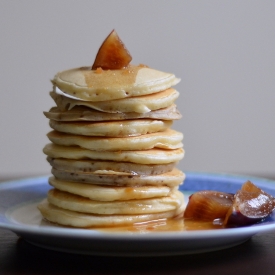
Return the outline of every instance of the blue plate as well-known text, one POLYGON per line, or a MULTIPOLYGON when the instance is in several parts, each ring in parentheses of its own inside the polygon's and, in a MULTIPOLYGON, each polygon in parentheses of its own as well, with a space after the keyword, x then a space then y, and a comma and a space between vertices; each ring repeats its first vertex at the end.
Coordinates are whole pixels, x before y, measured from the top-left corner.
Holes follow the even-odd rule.
MULTIPOLYGON (((22 237, 27 241, 33 244, 41 247, 64 252, 99 255, 132 256, 148 256, 171 255, 188 254, 205 252, 228 248, 243 243, 255 234, 275 230, 275 213, 261 223, 255 225, 237 228, 172 232, 154 232, 147 234, 143 234, 132 232, 106 232, 98 230, 67 228, 53 225, 44 221, 36 207, 37 203, 46 197, 46 193, 51 188, 48 184, 48 176, 42 177, 25 179, 3 183, 0 184, 0 228, 10 230, 22 237)), ((196 173, 186 173, 186 179, 180 190, 187 195, 199 190, 214 190, 235 193, 246 180, 250 180, 259 187, 271 195, 275 196, 275 181, 258 178, 240 176, 216 174, 196 173)))

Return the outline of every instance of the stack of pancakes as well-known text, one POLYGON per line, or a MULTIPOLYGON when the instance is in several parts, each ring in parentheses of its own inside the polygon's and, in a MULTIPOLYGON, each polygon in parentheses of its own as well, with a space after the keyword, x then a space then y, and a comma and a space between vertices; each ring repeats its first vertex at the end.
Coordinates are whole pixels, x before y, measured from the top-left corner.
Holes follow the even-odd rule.
POLYGON ((184 181, 184 174, 176 168, 178 161, 182 159, 184 155, 182 142, 183 134, 171 129, 173 121, 181 117, 174 102, 180 94, 172 87, 180 81, 172 74, 161 72, 141 65, 136 67, 132 65, 124 69, 116 70, 92 70, 88 67, 77 68, 58 73, 53 80, 53 90, 50 94, 57 105, 44 113, 50 121, 50 127, 54 130, 48 133, 48 137, 51 142, 44 147, 44 151, 51 166, 53 176, 49 178, 49 184, 54 187, 48 193, 47 199, 40 203, 38 207, 43 216, 49 221, 63 225, 77 227, 92 227, 115 226, 175 217, 183 212, 184 203, 182 193, 178 191, 178 186, 184 181))

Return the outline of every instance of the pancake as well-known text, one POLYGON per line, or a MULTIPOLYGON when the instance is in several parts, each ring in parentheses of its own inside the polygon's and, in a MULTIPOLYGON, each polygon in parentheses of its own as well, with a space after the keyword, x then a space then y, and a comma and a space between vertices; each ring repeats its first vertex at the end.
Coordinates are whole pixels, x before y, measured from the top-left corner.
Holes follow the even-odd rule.
POLYGON ((127 162, 137 163, 144 164, 165 164, 173 162, 177 162, 184 157, 184 151, 182 148, 176 149, 167 150, 163 149, 154 149, 135 151, 94 151, 82 148, 75 146, 63 146, 50 143, 44 147, 43 152, 47 155, 53 158, 78 159, 108 160, 112 161, 127 162))
POLYGON ((95 102, 89 101, 77 100, 60 95, 54 92, 49 93, 61 111, 69 110, 76 106, 85 106, 95 110, 111 113, 118 113, 125 112, 123 113, 132 112, 141 113, 145 113, 167 107, 172 105, 179 95, 179 92, 174 89, 170 88, 169 89, 153 94, 135 97, 130 97, 121 99, 104 101, 99 101, 95 102))
POLYGON ((91 200, 102 201, 114 201, 142 199, 169 196, 170 192, 178 188, 177 187, 159 186, 142 186, 134 187, 112 186, 103 186, 83 183, 66 181, 59 180, 54 177, 49 177, 49 184, 59 190, 91 199, 91 200))
POLYGON ((181 148, 183 146, 182 141, 183 137, 182 133, 178 132, 174 130, 169 129, 165 131, 144 135, 129 137, 91 137, 61 133, 56 131, 52 131, 47 134, 49 140, 58 145, 73 146, 79 146, 87 149, 101 151, 119 151, 132 150, 130 151, 139 150, 145 150, 154 148, 173 149, 181 148))
POLYGON ((78 106, 74 107, 70 110, 65 111, 61 111, 58 107, 52 107, 48 112, 44 112, 44 115, 48 118, 52 120, 61 121, 105 121, 122 120, 144 118, 156 119, 167 120, 177 120, 182 117, 180 113, 177 109, 175 104, 172 104, 171 106, 157 110, 145 113, 137 113, 133 112, 125 113, 106 113, 94 110, 84 106, 78 106))
POLYGON ((106 113, 94 110, 84 106, 78 106, 74 107, 70 110, 65 111, 61 111, 58 107, 52 107, 48 112, 44 112, 44 115, 49 119, 59 121, 106 121, 121 120, 134 119, 145 118, 167 120, 177 120, 182 117, 180 113, 177 109, 175 104, 172 104, 171 106, 157 110, 145 113, 137 113, 133 112, 125 113, 106 113))
POLYGON ((172 125, 172 121, 168 121, 145 119, 141 119, 137 120, 114 121, 110 122, 61 122, 53 120, 50 120, 50 126, 51 128, 60 132, 73 134, 77 135, 94 136, 106 136, 113 137, 134 136, 143 135, 148 133, 152 133, 166 130, 168 128, 172 125))
POLYGON ((100 73, 88 67, 75 68, 57 73, 52 81, 55 86, 62 91, 65 95, 88 101, 106 101, 129 97, 145 95, 163 91, 179 83, 180 79, 178 79, 172 74, 163 72, 142 66, 136 66, 132 65, 124 69, 116 70, 104 70, 100 73))
POLYGON ((180 207, 181 204, 183 204, 183 195, 180 191, 175 191, 164 197, 153 198, 147 199, 131 200, 123 201, 114 201, 110 202, 106 201, 97 201, 77 195, 55 189, 51 189, 48 193, 47 200, 48 198, 48 202, 58 207, 69 210, 83 213, 98 214, 103 215, 126 214, 130 214, 134 215, 139 214, 148 214, 171 211, 171 210, 175 210, 180 207))
POLYGON ((102 215, 88 214, 67 210, 57 207, 47 202, 47 200, 45 200, 39 204, 38 208, 45 219, 51 222, 66 226, 79 227, 85 228, 92 227, 97 227, 95 228, 104 227, 110 227, 122 225, 127 225, 135 223, 143 222, 162 219, 167 219, 172 218, 180 214, 184 211, 184 206, 182 205, 178 209, 170 211, 159 213, 151 214, 129 215, 102 215))
POLYGON ((153 175, 162 174, 171 171, 177 164, 177 162, 165 164, 153 165, 148 165, 138 164, 127 162, 100 161, 86 160, 57 159, 52 158, 48 157, 47 159, 52 167, 58 170, 65 170, 73 172, 91 172, 100 174, 104 173, 105 174, 112 174, 117 173, 115 174, 134 175, 153 175))
POLYGON ((135 175, 124 175, 108 174, 88 173, 74 172, 63 170, 59 170, 52 168, 51 172, 58 180, 86 183, 98 185, 104 185, 109 186, 107 185, 124 186, 146 186, 144 185, 155 186, 162 185, 169 186, 177 186, 182 184, 185 177, 184 173, 179 170, 175 168, 171 171, 158 175, 143 176, 135 175))

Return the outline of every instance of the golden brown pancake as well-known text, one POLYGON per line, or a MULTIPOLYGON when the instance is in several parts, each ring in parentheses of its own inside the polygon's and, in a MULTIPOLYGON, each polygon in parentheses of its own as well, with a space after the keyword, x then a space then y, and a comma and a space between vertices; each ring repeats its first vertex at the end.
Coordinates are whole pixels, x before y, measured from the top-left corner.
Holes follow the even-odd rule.
POLYGON ((55 130, 65 133, 76 134, 74 135, 97 136, 122 137, 127 136, 135 136, 162 131, 166 130, 168 128, 172 125, 172 121, 155 120, 147 119, 141 119, 137 120, 114 121, 108 122, 63 122, 52 120, 50 120, 50 127, 55 130))
POLYGON ((51 92, 50 94, 59 109, 63 111, 71 109, 76 106, 85 106, 94 110, 110 113, 129 113, 127 112, 145 113, 167 107, 172 105, 177 98, 178 98, 179 94, 175 89, 169 88, 169 89, 156 93, 142 96, 119 99, 115 100, 103 101, 99 101, 95 102, 89 101, 77 100, 51 92))
POLYGON ((58 170, 65 170, 73 172, 91 172, 101 174, 104 172, 106 174, 112 174, 117 173, 115 174, 134 175, 153 175, 162 174, 171 171, 177 164, 177 162, 170 163, 166 164, 155 164, 148 165, 125 162, 104 161, 84 160, 60 159, 47 157, 47 159, 52 167, 58 170))
POLYGON ((62 111, 57 107, 52 107, 48 112, 44 112, 44 115, 49 119, 59 121, 106 121, 121 120, 134 119, 145 118, 165 120, 177 120, 182 117, 175 104, 173 104, 168 107, 145 113, 137 113, 133 112, 125 113, 107 113, 94 110, 84 106, 76 106, 71 109, 66 111, 62 111))
POLYGON ((99 185, 104 185, 109 186, 107 185, 124 186, 143 186, 147 185, 152 186, 162 185, 171 186, 177 186, 183 183, 185 177, 184 173, 179 170, 175 168, 172 171, 158 175, 152 175, 148 176, 144 175, 138 176, 140 175, 125 175, 109 174, 87 173, 74 172, 63 170, 59 170, 52 168, 51 172, 57 179, 65 181, 69 181, 85 183, 89 183, 99 185))
POLYGON ((53 158, 78 159, 83 159, 104 160, 124 162, 130 162, 144 164, 165 164, 173 162, 177 162, 184 157, 184 151, 182 148, 176 149, 167 150, 163 149, 154 149, 135 151, 94 151, 82 148, 75 146, 63 146, 50 143, 44 147, 43 152, 47 155, 53 158))
POLYGON ((183 203, 183 194, 176 190, 172 192, 168 195, 164 197, 160 197, 154 198, 133 200, 117 201, 100 201, 92 200, 88 198, 55 189, 51 189, 48 193, 48 202, 60 208, 83 213, 98 214, 102 215, 129 214, 133 215, 140 214, 150 214, 154 213, 165 212, 178 209, 183 203))
POLYGON ((149 68, 136 66, 132 65, 132 66, 119 70, 105 70, 99 73, 89 67, 84 67, 67 70, 57 73, 53 80, 54 85, 64 93, 82 100, 93 101, 106 101, 129 97, 145 95, 163 91, 177 84, 180 80, 178 79, 172 74, 159 71, 149 68))
POLYGON ((60 180, 54 177, 49 177, 49 184, 59 190, 88 198, 92 200, 103 201, 120 201, 152 198, 168 196, 171 192, 177 190, 178 187, 158 186, 136 186, 132 187, 118 186, 107 186, 90 184, 60 180))
POLYGON ((175 149, 183 147, 182 142, 183 137, 182 133, 178 132, 174 130, 168 129, 168 130, 161 132, 131 137, 91 137, 61 133, 56 131, 53 131, 47 134, 48 138, 55 144, 59 145, 72 146, 79 146, 87 149, 101 151, 119 151, 132 150, 130 151, 139 150, 145 150, 154 148, 171 149, 175 149))
POLYGON ((45 200, 37 206, 44 217, 51 222, 66 226, 79 227, 85 228, 92 227, 97 227, 95 228, 104 227, 109 227, 143 222, 162 219, 167 219, 172 218, 182 213, 184 209, 183 205, 179 208, 175 210, 152 214, 128 215, 103 215, 87 214, 63 209, 55 206, 47 202, 47 200, 45 200))

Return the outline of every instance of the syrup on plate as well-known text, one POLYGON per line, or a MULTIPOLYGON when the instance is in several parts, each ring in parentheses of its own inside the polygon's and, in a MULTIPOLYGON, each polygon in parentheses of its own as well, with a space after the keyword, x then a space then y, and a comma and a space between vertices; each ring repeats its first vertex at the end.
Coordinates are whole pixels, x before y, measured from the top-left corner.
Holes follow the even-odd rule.
POLYGON ((166 232, 178 232, 196 230, 207 230, 220 229, 225 228, 219 220, 215 220, 214 222, 194 220, 190 219, 185 219, 181 217, 178 217, 173 219, 162 219, 153 221, 137 223, 130 225, 123 226, 117 227, 111 227, 101 228, 100 231, 109 232, 124 232, 141 233, 166 232))

